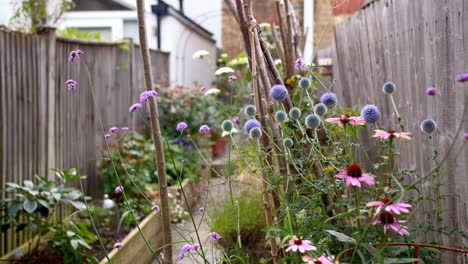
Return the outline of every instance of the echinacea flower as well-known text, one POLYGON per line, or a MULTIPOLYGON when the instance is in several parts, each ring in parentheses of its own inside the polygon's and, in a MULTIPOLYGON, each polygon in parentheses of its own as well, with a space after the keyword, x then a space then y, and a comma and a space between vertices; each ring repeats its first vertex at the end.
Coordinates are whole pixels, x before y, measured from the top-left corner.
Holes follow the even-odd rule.
POLYGON ((127 133, 129 130, 129 128, 127 127, 122 127, 121 129, 122 133, 127 133))
POLYGON ((116 127, 111 127, 109 130, 110 133, 117 133, 118 132, 118 128, 116 127))
POLYGON ((228 82, 230 82, 230 83, 235 81, 236 79, 237 81, 237 77, 235 75, 232 75, 228 76, 228 82))
POLYGON ((302 257, 302 260, 307 263, 312 264, 333 264, 333 261, 331 257, 323 255, 317 258, 313 258, 313 257, 309 255, 306 255, 302 257))
POLYGON ((305 253, 305 251, 315 251, 316 249, 316 247, 312 245, 310 241, 308 240, 303 240, 299 239, 295 236, 293 236, 293 237, 289 242, 289 246, 285 249, 286 252, 291 251, 295 252, 298 251, 302 253, 305 253))
POLYGON ((456 81, 460 82, 464 82, 468 81, 468 73, 465 73, 461 74, 456 77, 456 81))
POLYGON ((346 170, 342 170, 334 177, 338 178, 347 180, 346 181, 346 186, 353 185, 351 186, 361 187, 361 182, 363 182, 370 186, 372 186, 375 184, 374 177, 369 174, 363 173, 359 165, 355 164, 351 164, 346 170))
POLYGON ((376 212, 377 214, 381 212, 382 208, 383 209, 388 212, 392 212, 396 214, 407 213, 409 212, 409 208, 413 207, 410 204, 401 202, 396 203, 392 203, 392 200, 388 198, 385 198, 381 201, 375 201, 369 202, 365 205, 368 207, 377 207, 376 212))
POLYGON ((436 93, 436 88, 434 87, 428 87, 426 90, 426 94, 430 96, 434 96, 436 93))
POLYGON ((69 90, 72 89, 76 89, 77 82, 74 80, 70 80, 72 79, 68 80, 67 79, 66 83, 69 90))
POLYGON ((206 125, 202 125, 199 129, 199 132, 207 134, 208 133, 211 131, 210 127, 206 125))
POLYGON ((119 242, 115 243, 114 242, 113 248, 114 248, 118 249, 123 247, 123 243, 119 242))
POLYGON ((188 126, 185 122, 181 122, 177 124, 176 129, 177 131, 181 132, 187 128, 188 126))
POLYGON ((129 112, 133 112, 137 109, 142 107, 143 106, 139 103, 137 103, 133 104, 129 109, 129 112))
POLYGON ((349 116, 348 114, 344 114, 339 117, 329 118, 328 118, 324 121, 331 123, 339 124, 341 126, 348 125, 346 124, 355 125, 364 125, 365 123, 365 122, 364 118, 360 116, 356 117, 349 116))
POLYGON ((217 232, 213 232, 209 233, 210 238, 214 240, 218 240, 222 238, 221 237, 217 232))
POLYGON ((123 192, 124 188, 123 186, 117 186, 115 189, 115 194, 121 194, 123 192))
POLYGON ((159 207, 157 204, 154 204, 151 209, 153 211, 159 211, 160 208, 159 207))
POLYGON ((372 137, 383 139, 394 139, 392 138, 402 139, 411 140, 411 134, 407 132, 397 132, 393 130, 383 131, 385 130, 375 130, 375 134, 372 137))
POLYGON ((75 59, 79 59, 79 56, 83 54, 84 54, 84 52, 78 49, 79 50, 72 50, 69 55, 69 62, 72 63, 73 63, 75 59))
POLYGON ((410 234, 406 226, 400 225, 402 224, 406 222, 407 221, 401 220, 397 220, 392 213, 385 211, 380 213, 378 217, 372 222, 373 225, 382 224, 384 229, 384 233, 388 232, 386 231, 390 229, 391 229, 400 234, 400 235, 407 236, 410 234))

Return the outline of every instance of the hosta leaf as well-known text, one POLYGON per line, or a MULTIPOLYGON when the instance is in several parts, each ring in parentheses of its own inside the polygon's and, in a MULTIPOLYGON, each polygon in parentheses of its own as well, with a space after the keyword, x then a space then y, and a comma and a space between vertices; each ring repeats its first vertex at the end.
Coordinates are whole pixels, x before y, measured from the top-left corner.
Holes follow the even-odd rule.
POLYGON ((23 204, 23 206, 24 210, 30 214, 34 212, 36 210, 37 206, 37 202, 33 200, 26 199, 23 204))
POLYGON ((34 186, 33 182, 29 180, 25 180, 24 182, 24 186, 29 189, 31 190, 35 187, 34 186))

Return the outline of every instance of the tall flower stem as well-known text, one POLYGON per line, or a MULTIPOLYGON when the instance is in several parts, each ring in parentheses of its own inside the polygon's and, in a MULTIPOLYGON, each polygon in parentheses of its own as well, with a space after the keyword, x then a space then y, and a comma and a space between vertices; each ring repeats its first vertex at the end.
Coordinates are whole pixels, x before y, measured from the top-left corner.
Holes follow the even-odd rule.
MULTIPOLYGON (((161 207, 163 231, 163 243, 168 246, 163 249, 164 256, 163 263, 172 264, 172 239, 170 221, 170 216, 167 185, 166 174, 166 169, 164 152, 161 137, 161 131, 158 116, 157 104, 156 100, 153 98, 149 100, 151 130, 156 153, 157 173, 160 191, 161 207)), ((142 57, 144 72, 146 90, 148 91, 153 90, 153 81, 147 37, 146 31, 145 10, 144 0, 137 0, 137 8, 138 24, 140 44, 140 49, 142 57)))

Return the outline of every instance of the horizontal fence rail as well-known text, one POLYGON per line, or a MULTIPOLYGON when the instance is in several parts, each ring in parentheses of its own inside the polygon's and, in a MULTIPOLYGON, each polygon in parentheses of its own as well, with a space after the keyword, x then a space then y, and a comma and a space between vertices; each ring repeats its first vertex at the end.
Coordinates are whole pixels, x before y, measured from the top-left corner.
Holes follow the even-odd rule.
MULTIPOLYGON (((42 34, 28 34, 0 29, 0 189, 5 188, 7 182, 21 183, 25 180, 34 180, 34 174, 51 176, 51 169, 56 168, 79 167, 81 173, 88 175, 85 187, 86 195, 102 198, 98 188, 100 180, 96 167, 97 159, 101 157, 104 146, 102 132, 96 115, 87 72, 79 60, 69 64, 68 57, 70 50, 81 49, 84 53, 80 60, 88 65, 91 80, 94 84, 97 109, 101 115, 104 128, 108 130, 111 126, 136 128, 139 118, 128 113, 129 106, 137 101, 139 93, 144 90, 143 73, 139 47, 131 42, 119 43, 108 43, 60 38, 56 37, 54 29, 48 29, 42 34), (68 90, 65 83, 69 78, 78 81, 77 90, 68 90)), ((169 75, 169 54, 152 49, 151 54, 153 74, 160 87, 166 86, 169 75)), ((30 233, 9 231, 0 235, 0 257, 30 239, 30 233)), ((67 212, 60 210, 62 216, 67 212)), ((0 194, 5 199, 5 193, 0 194)))
MULTIPOLYGON (((434 161, 429 158, 434 149, 438 149, 437 160, 449 153, 444 164, 441 193, 438 198, 435 189, 430 186, 432 180, 422 181, 418 188, 425 191, 427 195, 441 202, 443 225, 468 233, 468 177, 468 147, 462 133, 468 131, 467 115, 463 116, 468 100, 468 86, 456 82, 455 78, 459 73, 468 72, 468 3, 462 0, 372 0, 359 12, 335 27, 337 61, 334 66, 334 73, 337 79, 335 89, 345 106, 372 104, 379 106, 384 120, 378 124, 386 129, 396 129, 396 115, 389 97, 382 92, 382 85, 389 80, 396 84, 397 90, 393 95, 398 110, 407 131, 414 135, 414 140, 401 144, 401 155, 398 162, 400 167, 415 170, 422 175, 427 174, 434 166, 434 161), (439 127, 435 135, 428 137, 420 131, 419 125, 425 118, 433 118, 439 127), (426 88, 433 86, 437 88, 436 96, 426 96, 426 88)), ((430 232, 421 237, 422 241, 441 241, 446 246, 468 247, 468 241, 456 232, 452 235, 439 237, 435 232, 430 232)), ((443 263, 468 263, 467 256, 446 255, 443 263)), ((363 145, 376 147, 376 141, 370 138, 372 131, 369 127, 367 137, 363 137, 363 145)), ((437 229, 437 222, 434 217, 427 218, 422 215, 418 218, 420 223, 425 222, 437 229)), ((426 202, 422 208, 426 211, 437 210, 433 202, 426 202)))

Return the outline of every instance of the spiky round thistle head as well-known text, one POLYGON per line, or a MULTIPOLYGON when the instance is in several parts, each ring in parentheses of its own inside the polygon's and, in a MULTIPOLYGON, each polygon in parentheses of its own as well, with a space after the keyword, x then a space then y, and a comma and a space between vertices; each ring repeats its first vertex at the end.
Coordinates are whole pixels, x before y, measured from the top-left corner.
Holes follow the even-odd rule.
POLYGON ((421 131, 427 134, 431 134, 432 133, 436 130, 437 126, 436 122, 432 119, 425 119, 425 120, 421 122, 420 127, 421 131))
POLYGON ((248 116, 250 117, 255 116, 257 111, 255 106, 253 105, 247 105, 244 110, 244 113, 248 116))
POLYGON ((275 113, 275 118, 278 122, 282 122, 286 121, 287 117, 287 115, 284 111, 280 110, 275 113))
POLYGON ((295 107, 294 107, 290 109, 289 114, 290 118, 293 120, 298 120, 300 118, 301 114, 301 110, 299 108, 295 107))
POLYGON ((326 105, 322 103, 319 103, 314 106, 314 113, 319 116, 324 116, 328 111, 328 109, 326 105))
POLYGON ((224 120, 222 123, 222 129, 227 132, 229 132, 233 129, 233 125, 234 126, 232 121, 230 120, 224 120))
POLYGON ((284 85, 276 84, 270 90, 269 94, 272 99, 279 101, 288 98, 289 94, 287 89, 284 85))
POLYGON ((396 89, 396 85, 392 82, 387 82, 383 85, 382 89, 385 94, 390 94, 394 93, 396 89))
POLYGON ((290 138, 285 138, 283 141, 284 146, 288 148, 292 148, 294 144, 293 140, 290 138))
POLYGON ((309 114, 305 119, 305 125, 309 128, 316 128, 320 125, 321 121, 320 117, 318 115, 314 114, 309 114))
POLYGON ((322 95, 320 99, 320 102, 326 105, 328 109, 331 109, 337 106, 337 98, 336 94, 331 92, 327 92, 322 95))
POLYGON ((257 139, 261 137, 262 133, 261 129, 259 127, 256 127, 252 128, 249 132, 249 136, 252 138, 257 139))
POLYGON ((373 123, 377 122, 381 115, 380 111, 377 106, 371 104, 367 104, 361 111, 361 117, 363 117, 367 124, 368 123, 373 123))
POLYGON ((255 119, 250 119, 246 121, 244 125, 244 131, 247 133, 249 133, 251 129, 256 128, 254 127, 260 128, 261 126, 260 122, 255 119))
POLYGON ((299 83, 299 87, 303 89, 306 89, 310 87, 311 86, 311 82, 310 79, 309 79, 305 77, 304 77, 300 79, 299 83))

